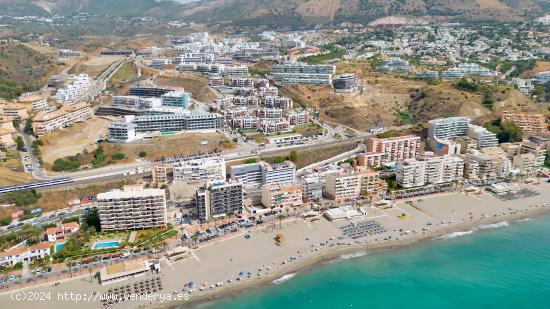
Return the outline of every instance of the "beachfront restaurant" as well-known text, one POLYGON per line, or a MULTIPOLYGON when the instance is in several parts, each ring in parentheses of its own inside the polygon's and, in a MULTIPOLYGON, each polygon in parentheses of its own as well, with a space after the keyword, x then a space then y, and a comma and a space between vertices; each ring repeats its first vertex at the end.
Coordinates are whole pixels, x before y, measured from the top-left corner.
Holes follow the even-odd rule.
POLYGON ((100 276, 99 281, 101 285, 105 285, 122 281, 145 275, 149 272, 160 272, 160 263, 157 259, 153 261, 130 261, 113 265, 109 265, 105 267, 100 270, 100 276))

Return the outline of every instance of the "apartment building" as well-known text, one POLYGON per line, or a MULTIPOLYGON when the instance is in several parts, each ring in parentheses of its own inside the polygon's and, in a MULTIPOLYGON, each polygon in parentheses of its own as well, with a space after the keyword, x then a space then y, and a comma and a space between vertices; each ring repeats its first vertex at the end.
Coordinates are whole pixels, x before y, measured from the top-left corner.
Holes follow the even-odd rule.
POLYGON ((159 98, 163 95, 170 92, 173 92, 174 90, 170 88, 166 88, 150 86, 146 86, 136 85, 138 86, 131 87, 129 88, 128 93, 129 96, 136 96, 146 98, 150 98, 154 97, 159 98))
POLYGON ((260 163, 251 163, 253 164, 248 164, 234 165, 230 167, 230 177, 232 180, 240 182, 248 186, 261 186, 263 177, 262 164, 260 163))
POLYGON ((286 162, 275 164, 268 164, 263 161, 262 168, 262 185, 277 184, 285 185, 289 185, 295 183, 296 179, 296 167, 294 163, 290 161, 284 161, 286 162))
POLYGON ((507 157, 505 152, 499 147, 488 147, 475 152, 469 153, 464 156, 466 168, 466 175, 472 179, 478 179, 484 181, 494 181, 499 178, 505 178, 511 173, 512 163, 507 157))
POLYGON ((492 147, 498 146, 498 139, 496 135, 485 128, 480 126, 474 125, 469 125, 468 130, 467 136, 476 140, 479 148, 492 147))
POLYGON ((345 73, 347 74, 342 74, 335 77, 333 81, 333 85, 335 93, 353 93, 358 91, 359 89, 359 81, 355 75, 351 73, 345 73))
POLYGON ((141 229, 165 227, 167 223, 166 201, 165 190, 161 189, 146 189, 140 188, 124 187, 124 190, 115 190, 103 193, 97 194, 98 212, 99 218, 102 231, 120 231, 141 229))
POLYGON ((523 141, 521 145, 521 153, 531 153, 536 157, 537 161, 537 166, 541 167, 544 166, 545 157, 547 149, 545 149, 543 145, 541 145, 531 142, 527 141, 523 141))
POLYGON ((8 118, 0 117, 0 148, 10 148, 16 145, 14 141, 13 136, 17 131, 13 126, 13 121, 8 118))
POLYGON ((383 163, 387 163, 414 158, 420 154, 420 137, 412 135, 406 135, 408 136, 403 136, 379 139, 380 138, 369 138, 367 141, 367 152, 374 152, 383 153, 383 163))
POLYGON ((61 103, 74 103, 83 99, 90 94, 94 86, 94 81, 86 74, 82 74, 78 75, 70 75, 71 83, 64 88, 58 89, 54 97, 61 103))
POLYGON ((91 118, 91 109, 89 104, 85 102, 81 102, 70 105, 64 105, 58 110, 51 112, 42 111, 36 114, 33 120, 33 131, 38 136, 42 136, 59 129, 70 126, 78 122, 91 118))
POLYGON ((249 71, 247 66, 245 65, 242 65, 238 66, 225 66, 223 70, 224 76, 238 76, 245 77, 249 75, 249 71))
POLYGON ((213 131, 223 127, 223 119, 221 115, 214 113, 201 113, 181 112, 183 113, 169 114, 151 115, 135 116, 131 115, 125 116, 124 120, 119 122, 114 122, 108 127, 109 133, 109 140, 120 142, 127 142, 138 139, 140 132, 163 132, 167 131, 171 132, 184 131, 213 131))
POLYGON ((303 190, 303 200, 307 202, 310 201, 316 201, 322 198, 323 189, 324 185, 319 176, 315 175, 311 175, 302 179, 301 183, 303 190))
POLYGON ((12 266, 20 262, 30 262, 36 259, 43 259, 50 255, 50 251, 51 245, 49 242, 42 242, 32 246, 12 249, 4 252, 0 252, 0 266, 12 266))
POLYGON ((429 184, 436 184, 449 182, 453 181, 462 180, 464 175, 464 160, 458 157, 452 156, 432 156, 430 157, 419 157, 416 159, 409 159, 397 162, 396 177, 397 183, 404 188, 408 188, 422 186, 429 184))
POLYGON ((205 181, 211 179, 225 179, 226 175, 226 167, 224 158, 201 158, 203 159, 198 159, 182 161, 176 164, 173 168, 173 182, 184 182, 205 181))
POLYGON ((353 171, 348 169, 341 169, 341 170, 327 174, 325 179, 324 196, 330 199, 335 200, 339 200, 354 199, 360 197, 361 191, 361 177, 353 171))
POLYGON ((335 66, 331 65, 310 65, 302 63, 288 63, 284 64, 273 65, 270 72, 271 76, 276 82, 284 84, 319 84, 332 85, 332 75, 335 74, 335 66))
POLYGON ((366 153, 362 153, 358 154, 356 158, 357 158, 358 164, 360 166, 379 167, 383 165, 385 156, 384 153, 380 152, 364 152, 366 153))
POLYGON ((208 181, 204 187, 199 188, 196 192, 196 204, 199 220, 206 220, 218 218, 235 216, 242 213, 243 205, 243 184, 240 182, 226 182, 222 180, 215 180, 211 181, 208 181))
POLYGON ((151 185, 152 187, 156 187, 158 188, 169 183, 168 174, 169 167, 167 164, 163 163, 156 162, 152 164, 151 165, 151 185))
POLYGON ((278 184, 271 184, 263 186, 262 191, 262 197, 261 201, 264 206, 271 209, 281 209, 299 207, 303 205, 303 191, 302 186, 296 185, 291 185, 287 186, 278 184))
POLYGON ((542 166, 539 165, 538 158, 532 153, 525 153, 514 156, 512 162, 512 166, 519 169, 524 172, 534 172, 540 169, 542 166))
POLYGON ((263 99, 263 103, 266 108, 276 108, 284 110, 288 110, 293 108, 293 100, 287 97, 277 96, 265 96, 263 99))
POLYGON ((542 114, 524 113, 518 112, 504 111, 502 115, 502 122, 508 121, 513 123, 522 129, 523 132, 527 134, 542 133, 548 132, 548 127, 546 123, 545 116, 542 114))
POLYGON ((444 140, 451 139, 457 137, 466 136, 468 132, 468 127, 470 123, 470 119, 466 117, 449 117, 447 118, 435 119, 429 121, 428 135, 427 136, 429 140, 433 140, 438 139, 444 140))
POLYGON ((366 166, 355 166, 356 173, 360 176, 361 186, 360 184, 361 190, 361 196, 365 196, 376 195, 383 193, 387 191, 387 185, 386 181, 379 179, 380 172, 373 170, 366 166))
POLYGON ((189 109, 189 105, 190 93, 189 93, 182 91, 174 91, 162 95, 161 98, 162 102, 162 106, 180 108, 185 110, 189 109))
POLYGON ((16 103, 9 103, 5 102, 4 104, 0 104, 1 114, 2 117, 5 118, 12 120, 17 120, 21 121, 27 119, 28 115, 26 107, 22 104, 16 103))

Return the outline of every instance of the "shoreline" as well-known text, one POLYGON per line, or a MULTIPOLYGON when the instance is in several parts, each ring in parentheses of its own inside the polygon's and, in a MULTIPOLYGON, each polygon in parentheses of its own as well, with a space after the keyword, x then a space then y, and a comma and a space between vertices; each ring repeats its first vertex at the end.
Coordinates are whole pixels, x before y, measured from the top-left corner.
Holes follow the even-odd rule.
MULTIPOLYGON (((193 250, 182 260, 170 262, 163 257, 160 275, 150 274, 110 285, 100 285, 84 275, 53 285, 49 282, 39 286, 30 286, 14 290, 0 292, 0 304, 8 304, 14 309, 24 309, 33 305, 31 301, 19 302, 9 298, 11 293, 72 293, 84 295, 110 295, 112 289, 157 277, 162 281, 163 288, 150 295, 165 294, 164 300, 160 298, 123 301, 106 307, 119 308, 195 308, 233 298, 274 285, 273 281, 293 273, 299 276, 326 264, 347 259, 399 250, 428 243, 446 235, 450 238, 513 224, 526 218, 538 217, 550 212, 550 184, 524 187, 538 193, 524 198, 512 200, 502 200, 491 194, 484 193, 475 195, 459 192, 422 197, 415 200, 401 201, 389 208, 368 207, 367 214, 360 217, 332 222, 324 218, 314 219, 293 218, 282 222, 282 226, 267 226, 245 231, 250 237, 243 237, 244 233, 236 234, 222 240, 206 244, 193 250), (355 222, 363 222, 370 219, 381 225, 384 230, 365 235, 360 227, 350 233, 343 233, 355 222), (286 237, 282 244, 274 240, 279 233, 286 237), (358 238, 352 237, 358 230, 361 234, 358 238), (194 282, 190 289, 187 282, 194 282), (186 294, 187 298, 176 298, 186 294)), ((49 302, 36 302, 44 309, 56 309, 73 308, 75 303, 62 299, 49 302)), ((79 302, 78 306, 84 308, 104 308, 99 298, 98 301, 79 302)))
MULTIPOLYGON (((487 218, 437 230, 424 237, 415 237, 401 240, 391 243, 367 244, 356 244, 343 248, 337 248, 320 254, 316 256, 312 256, 294 263, 295 271, 281 270, 273 273, 268 276, 256 279, 237 285, 229 286, 220 290, 206 291, 199 295, 195 294, 190 294, 190 300, 183 302, 175 302, 154 305, 154 308, 178 308, 182 306, 194 308, 228 299, 234 299, 246 294, 251 293, 268 287, 274 285, 273 281, 289 274, 303 275, 308 272, 313 271, 327 263, 348 260, 340 257, 343 255, 365 252, 365 255, 349 258, 352 259, 384 253, 397 250, 405 250, 413 246, 427 244, 434 241, 443 240, 437 238, 457 232, 470 231, 474 228, 483 225, 497 224, 502 222, 506 222, 510 225, 520 223, 519 221, 528 218, 536 218, 550 214, 550 208, 539 207, 525 213, 520 213, 512 214, 500 217, 487 218)), ((493 228, 478 229, 478 231, 491 231, 493 228)), ((505 228, 509 226, 501 226, 505 228)))

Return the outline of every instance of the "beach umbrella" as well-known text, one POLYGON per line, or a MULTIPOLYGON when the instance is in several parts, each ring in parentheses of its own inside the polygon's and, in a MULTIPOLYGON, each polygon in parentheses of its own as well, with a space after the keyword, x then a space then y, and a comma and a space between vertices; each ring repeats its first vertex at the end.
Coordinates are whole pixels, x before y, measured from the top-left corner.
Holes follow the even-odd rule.
POLYGON ((241 276, 245 273, 242 271, 240 273, 239 271, 239 276, 241 276))

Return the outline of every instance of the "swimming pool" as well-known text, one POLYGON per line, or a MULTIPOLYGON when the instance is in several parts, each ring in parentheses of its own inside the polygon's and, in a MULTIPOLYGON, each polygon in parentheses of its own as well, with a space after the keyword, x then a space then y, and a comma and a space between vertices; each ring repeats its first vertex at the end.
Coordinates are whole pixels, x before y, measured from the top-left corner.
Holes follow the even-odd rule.
POLYGON ((64 246, 65 243, 59 243, 55 245, 55 251, 56 253, 61 251, 64 246))
POLYGON ((118 247, 120 243, 120 241, 107 241, 103 242, 97 242, 93 244, 92 249, 96 250, 97 249, 102 249, 118 247))

